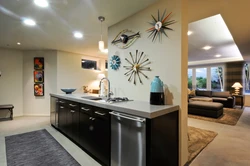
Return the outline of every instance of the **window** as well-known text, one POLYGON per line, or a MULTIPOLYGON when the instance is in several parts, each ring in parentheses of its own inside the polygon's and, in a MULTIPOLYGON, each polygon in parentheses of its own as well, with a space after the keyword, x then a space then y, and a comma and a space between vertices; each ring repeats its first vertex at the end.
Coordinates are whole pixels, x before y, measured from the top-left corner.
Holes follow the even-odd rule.
POLYGON ((211 89, 214 91, 223 91, 223 71, 222 67, 211 67, 211 89))
POLYGON ((188 88, 191 89, 192 89, 192 69, 188 69, 188 88))
POLYGON ((245 87, 244 85, 245 89, 245 93, 250 93, 250 72, 249 74, 250 70, 249 72, 250 68, 250 63, 246 63, 245 65, 244 63, 244 71, 243 69, 244 73, 243 76, 244 74, 243 78, 244 76, 244 81, 245 87))
POLYGON ((108 62, 109 61, 105 60, 105 68, 107 71, 108 67, 108 62))
POLYGON ((207 88, 207 68, 197 68, 196 71, 196 89, 202 90, 206 90, 207 88))
MULTIPOLYGON (((223 83, 224 79, 223 74, 223 67, 221 66, 212 66, 214 67, 196 68, 189 68, 188 71, 188 88, 191 89, 195 88, 201 90, 224 91, 223 90, 224 86, 223 83)), ((250 90, 249 91, 250 93, 250 90)))
POLYGON ((97 61, 92 60, 82 59, 82 63, 81 61, 82 67, 84 69, 90 69, 97 70, 97 61))

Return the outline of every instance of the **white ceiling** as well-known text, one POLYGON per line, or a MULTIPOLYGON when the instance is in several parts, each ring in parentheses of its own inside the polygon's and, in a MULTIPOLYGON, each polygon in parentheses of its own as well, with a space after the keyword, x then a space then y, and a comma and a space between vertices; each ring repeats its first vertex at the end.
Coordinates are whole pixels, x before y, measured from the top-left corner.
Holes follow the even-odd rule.
MULTIPOLYGON (((249 8, 250 4, 250 0, 188 0, 188 18, 189 23, 190 23, 206 18, 219 14, 221 14, 221 15, 231 34, 237 46, 245 61, 250 61, 250 22, 248 17, 250 16, 250 12, 249 8)), ((209 35, 214 35, 212 34, 212 30, 207 31, 208 36, 205 37, 209 37, 209 35)), ((219 62, 218 58, 215 60, 219 62)), ((217 47, 216 43, 214 47, 217 47)), ((210 59, 211 63, 213 60, 210 59)))
POLYGON ((188 36, 188 50, 189 58, 188 56, 189 65, 196 65, 208 63, 216 63, 223 62, 236 61, 243 60, 242 56, 229 31, 223 19, 220 14, 213 16, 194 22, 189 23, 188 29, 193 33, 188 36), (208 50, 202 48, 206 46, 212 47, 208 50), (220 55, 220 57, 215 57, 216 55, 220 55))
MULTIPOLYGON (((4 47, 22 49, 54 49, 83 54, 95 56, 107 56, 98 50, 98 42, 101 37, 101 23, 98 19, 98 16, 102 15, 107 19, 102 23, 103 30, 103 40, 107 41, 107 32, 107 27, 116 23, 128 17, 154 3, 159 0, 49 0, 49 8, 42 8, 35 5, 32 0, 0 0, 0 47, 4 47), (25 27, 21 21, 23 17, 28 17, 34 19, 37 23, 37 27, 25 27), (73 37, 73 31, 81 31, 84 35, 83 39, 78 40, 73 37), (17 42, 21 42, 21 46, 17 46, 17 42)), ((107 48, 107 42, 104 44, 107 48)))
MULTIPOLYGON (((107 27, 116 23, 128 17, 159 0, 49 0, 50 8, 41 8, 34 5, 33 0, 0 0, 0 47, 14 48, 19 49, 54 49, 96 56, 106 57, 108 55, 101 53, 98 49, 98 43, 101 31, 100 26, 101 24, 97 17, 102 15, 107 18, 103 23, 103 38, 105 42, 105 47, 107 47, 107 27), (37 21, 37 27, 30 27, 24 26, 21 22, 22 17, 30 17, 37 21), (73 31, 82 31, 85 37, 81 40, 78 40, 73 37, 73 31), (20 47, 15 43, 21 42, 20 47)), ((249 5, 250 7, 250 0, 188 0, 188 22, 192 23, 215 15, 220 14, 224 20, 234 40, 245 60, 250 61, 250 22, 248 18, 250 14, 249 5)), ((199 60, 205 60, 212 63, 215 60, 213 56, 216 52, 202 56, 198 56, 197 50, 205 52, 200 49, 200 44, 210 43, 213 47, 218 49, 213 49, 213 51, 223 51, 223 54, 229 59, 230 47, 220 47, 231 43, 226 43, 225 41, 217 38, 222 34, 216 30, 213 30, 207 27, 201 34, 202 38, 198 34, 195 38, 195 31, 192 37, 195 42, 191 44, 189 52, 189 61, 197 60, 196 58, 200 58, 199 60), (210 38, 205 42, 204 38, 210 38), (204 43, 200 43, 202 39, 204 43)), ((197 23, 197 27, 194 25, 193 29, 197 32, 206 24, 201 25, 197 23)))

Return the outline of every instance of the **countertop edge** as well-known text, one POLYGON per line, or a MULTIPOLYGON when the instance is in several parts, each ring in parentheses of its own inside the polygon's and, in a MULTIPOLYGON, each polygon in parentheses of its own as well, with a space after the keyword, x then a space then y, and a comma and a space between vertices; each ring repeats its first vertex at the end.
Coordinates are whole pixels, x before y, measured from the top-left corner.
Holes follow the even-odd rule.
MULTIPOLYGON (((98 107, 115 111, 122 113, 124 113, 151 119, 179 110, 179 106, 177 105, 151 105, 147 102, 144 102, 150 106, 157 107, 155 108, 159 109, 153 112, 148 112, 141 110, 136 109, 126 108, 126 104, 137 104, 135 103, 140 101, 132 101, 117 103, 110 104, 91 100, 82 98, 73 94, 71 95, 62 94, 58 94, 50 93, 50 97, 51 96, 67 100, 78 102, 83 104, 87 104, 98 107)), ((83 96, 92 96, 94 95, 84 94, 80 94, 83 96)))

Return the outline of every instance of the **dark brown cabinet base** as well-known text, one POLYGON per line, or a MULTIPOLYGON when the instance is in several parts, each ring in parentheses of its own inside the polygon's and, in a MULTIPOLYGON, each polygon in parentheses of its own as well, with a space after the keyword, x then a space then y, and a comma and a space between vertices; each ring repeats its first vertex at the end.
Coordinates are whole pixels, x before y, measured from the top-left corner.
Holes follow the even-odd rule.
MULTIPOLYGON (((66 136, 74 142, 97 161, 102 165, 107 166, 111 166, 111 120, 109 112, 112 111, 106 109, 62 99, 58 98, 58 129, 66 136)), ((146 149, 146 166, 179 166, 179 131, 178 110, 175 111, 152 119, 146 119, 145 124, 146 131, 145 142, 144 146, 146 149)), ((125 137, 130 137, 132 133, 128 133, 125 137)), ((139 146, 137 144, 133 146, 139 146)), ((129 150, 127 153, 130 154, 129 150)), ((132 144, 134 142, 129 142, 132 144)))

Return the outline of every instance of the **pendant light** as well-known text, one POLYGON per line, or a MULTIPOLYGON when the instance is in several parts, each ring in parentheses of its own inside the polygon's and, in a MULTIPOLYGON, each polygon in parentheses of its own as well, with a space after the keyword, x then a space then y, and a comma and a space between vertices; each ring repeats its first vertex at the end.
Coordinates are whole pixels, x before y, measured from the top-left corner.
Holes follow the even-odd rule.
POLYGON ((102 23, 105 19, 105 17, 101 16, 98 17, 99 21, 101 21, 101 40, 99 42, 99 50, 103 51, 104 49, 104 41, 102 39, 102 23))

